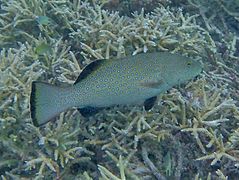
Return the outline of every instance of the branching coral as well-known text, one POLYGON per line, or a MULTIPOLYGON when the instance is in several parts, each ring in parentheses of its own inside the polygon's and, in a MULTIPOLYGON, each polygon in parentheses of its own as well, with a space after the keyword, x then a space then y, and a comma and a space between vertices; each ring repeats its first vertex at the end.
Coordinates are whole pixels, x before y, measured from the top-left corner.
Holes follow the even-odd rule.
MULTIPOLYGON (((188 0, 189 4, 193 6, 195 8, 199 9, 201 16, 203 19, 207 28, 210 30, 215 29, 213 28, 218 27, 218 31, 220 29, 218 26, 218 25, 222 25, 223 27, 230 28, 227 26, 232 26, 234 22, 230 20, 231 21, 226 22, 225 16, 228 19, 232 18, 237 21, 238 21, 239 14, 237 12, 239 5, 239 4, 236 0, 235 2, 222 0, 213 0, 211 3, 214 5, 212 6, 208 6, 208 1, 203 0, 197 1, 192 0, 188 0), (218 22, 221 23, 217 25, 213 23, 213 26, 215 27, 212 27, 211 23, 215 18, 219 18, 218 22)), ((237 26, 235 25, 234 25, 235 27, 237 26)))
POLYGON ((112 160, 115 160, 119 169, 120 173, 120 178, 117 177, 104 167, 100 165, 98 165, 98 167, 103 179, 107 179, 122 180, 126 180, 125 169, 126 169, 127 161, 126 159, 126 162, 123 162, 122 157, 121 155, 118 160, 114 155, 109 152, 106 153, 114 159, 112 160))
POLYGON ((81 18, 77 21, 73 21, 75 27, 77 27, 77 31, 70 34, 75 39, 80 39, 82 42, 82 48, 87 54, 83 54, 86 58, 90 55, 94 58, 103 58, 104 57, 108 59, 110 54, 117 54, 117 56, 128 54, 133 54, 150 51, 157 49, 164 50, 179 51, 193 55, 196 55, 200 52, 204 51, 204 47, 212 42, 206 40, 207 36, 203 29, 196 25, 195 20, 195 16, 184 16, 181 11, 178 11, 176 16, 171 12, 162 6, 156 8, 152 14, 145 14, 143 10, 140 13, 136 12, 133 15, 134 19, 120 17, 117 13, 110 13, 104 10, 100 13, 97 13, 100 7, 96 6, 95 12, 84 12, 88 15, 81 18), (81 38, 83 37, 86 39, 91 39, 90 43, 81 38), (93 33, 95 36, 91 37, 93 33))
MULTIPOLYGON (((79 145, 77 138, 80 130, 76 123, 74 127, 68 124, 63 124, 63 120, 64 116, 62 114, 56 128, 53 132, 48 126, 42 133, 35 127, 29 125, 29 129, 31 132, 35 132, 39 139, 38 144, 41 148, 42 145, 41 151, 36 153, 36 158, 31 157, 31 160, 27 161, 25 166, 28 169, 36 168, 37 164, 41 164, 38 171, 38 176, 46 176, 43 174, 47 174, 45 168, 48 167, 51 171, 55 172, 57 177, 59 178, 65 173, 61 169, 68 165, 69 161, 76 162, 76 159, 84 156, 82 155, 93 155, 93 153, 89 151, 85 148, 79 145), (45 135, 41 134, 44 132, 45 135)), ((70 119, 69 115, 65 115, 70 119)))
MULTIPOLYGON (((76 155, 82 152, 87 153, 89 152, 83 147, 79 146, 77 139, 79 133, 77 129, 72 129, 68 126, 58 124, 58 128, 53 131, 49 128, 44 131, 40 131, 30 125, 26 124, 31 122, 29 115, 29 99, 31 86, 31 82, 37 79, 44 74, 47 76, 52 72, 60 70, 56 65, 55 61, 59 63, 65 60, 66 57, 73 57, 69 51, 69 49, 60 46, 61 39, 52 47, 52 53, 45 52, 39 55, 36 49, 40 43, 45 42, 45 40, 40 37, 36 39, 32 37, 32 47, 28 43, 24 44, 20 44, 20 49, 3 49, 1 52, 0 63, 1 79, 0 77, 1 89, 1 94, 0 99, 2 103, 0 111, 1 117, 0 136, 1 142, 0 147, 7 150, 1 157, 1 174, 4 174, 4 170, 8 167, 12 169, 8 174, 19 174, 16 172, 23 172, 32 169, 32 167, 40 163, 38 177, 45 176, 48 168, 59 176, 60 168, 64 167, 67 162, 73 160, 76 155), (22 160, 20 162, 14 160, 16 159, 22 160), (24 161, 28 162, 24 165, 24 161), (21 167, 26 167, 25 169, 21 167)), ((70 119, 69 116, 65 117, 70 119)))
MULTIPOLYGON (((193 11, 192 15, 193 14, 197 13, 198 15, 196 19, 202 24, 201 26, 205 28, 210 35, 214 43, 216 48, 210 49, 207 48, 206 47, 209 59, 217 62, 222 60, 224 65, 226 64, 226 68, 233 68, 234 72, 239 67, 238 60, 239 55, 238 48, 239 43, 238 39, 238 18, 239 14, 237 12, 239 8, 239 5, 237 1, 215 0, 209 1, 201 0, 197 1, 193 0, 188 0, 180 3, 184 9, 189 11, 189 12, 193 11), (217 52, 217 55, 214 53, 217 52), (223 60, 220 58, 223 57, 223 60)), ((172 1, 172 6, 176 4, 179 5, 177 1, 172 1)))
MULTIPOLYGON (((1 5, 0 16, 0 75, 0 170, 1 178, 63 178, 94 179, 99 177, 103 179, 159 179, 170 178, 181 179, 186 177, 205 178, 218 178, 225 179, 239 175, 231 170, 239 167, 238 153, 239 86, 238 59, 238 34, 229 32, 225 37, 225 29, 230 29, 230 25, 221 28, 212 22, 218 15, 209 16, 209 10, 202 11, 203 1, 191 1, 182 9, 177 7, 173 9, 158 4, 151 13, 147 13, 142 9, 132 13, 130 17, 122 16, 117 12, 109 12, 104 5, 106 1, 66 1, 18 1, 14 0, 10 2, 3 0, 1 5), (39 79, 60 85, 64 83, 68 85, 73 84, 85 65, 96 59, 118 57, 140 53, 150 51, 166 51, 175 52, 201 58, 204 64, 204 72, 197 80, 177 89, 171 89, 168 93, 160 95, 157 103, 151 111, 147 113, 141 106, 115 107, 105 110, 88 119, 83 119, 76 110, 72 110, 61 114, 55 122, 50 122, 42 128, 36 128, 31 123, 29 108, 29 98, 32 81, 39 79), (195 12, 191 10, 185 14, 186 7, 194 7, 195 12), (199 25, 198 21, 204 22, 205 26, 199 25), (214 35, 209 28, 216 30, 214 35)), ((237 18, 237 14, 230 10, 230 4, 215 0, 218 6, 224 10, 224 14, 237 18)), ((177 3, 166 3, 172 6, 177 3)))

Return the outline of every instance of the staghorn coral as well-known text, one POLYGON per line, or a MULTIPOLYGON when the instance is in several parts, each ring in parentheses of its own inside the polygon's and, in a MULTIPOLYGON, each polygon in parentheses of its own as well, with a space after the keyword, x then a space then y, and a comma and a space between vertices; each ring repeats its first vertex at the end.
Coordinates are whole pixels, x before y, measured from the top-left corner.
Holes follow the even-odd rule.
MULTIPOLYGON (((78 132, 77 128, 71 132, 71 128, 68 126, 58 124, 58 128, 53 132, 49 129, 45 129, 45 131, 40 131, 29 124, 31 120, 29 116, 29 99, 31 82, 43 75, 46 70, 50 71, 48 67, 54 64, 54 58, 59 59, 58 54, 63 60, 65 55, 65 50, 58 47, 58 43, 55 44, 56 53, 49 60, 47 56, 43 57, 38 55, 33 47, 32 47, 27 43, 25 44, 20 44, 19 49, 3 49, 1 52, 1 63, 0 65, 1 77, 0 81, 3 86, 1 86, 1 103, 2 101, 0 112, 1 115, 0 128, 1 149, 5 149, 1 157, 1 174, 6 174, 3 172, 10 168, 12 171, 7 173, 9 177, 21 174, 28 174, 28 176, 33 175, 30 173, 26 173, 33 167, 39 167, 35 165, 41 163, 41 165, 35 178, 45 176, 48 174, 44 171, 47 167, 59 176, 59 169, 65 165, 70 160, 74 159, 75 154, 79 154, 81 152, 89 152, 83 148, 76 145, 78 142, 77 140, 78 132), (44 149, 40 148, 44 145, 44 149), (62 50, 59 54, 59 49, 62 50)), ((41 38, 35 42, 37 43, 42 42, 41 38)), ((33 41, 32 44, 34 46, 33 41)))
MULTIPOLYGON (((106 10, 105 1, 101 3, 94 1, 40 1, 14 0, 10 2, 3 0, 1 5, 0 18, 0 27, 1 31, 0 40, 0 92, 0 173, 2 179, 18 178, 41 179, 45 178, 72 179, 153 179, 212 178, 229 179, 237 176, 238 160, 238 121, 239 117, 238 108, 239 104, 238 87, 238 54, 237 49, 238 35, 231 33, 225 37, 223 27, 216 27, 217 36, 213 35, 206 26, 202 27, 197 22, 204 16, 195 10, 187 13, 179 7, 172 9, 159 3, 150 14, 143 9, 133 13, 131 17, 122 16, 117 12, 106 10), (158 104, 148 113, 140 106, 130 107, 113 107, 87 119, 82 118, 77 111, 73 110, 62 114, 54 121, 41 128, 32 126, 29 114, 29 105, 30 85, 33 80, 41 79, 56 84, 73 84, 83 66, 98 58, 110 58, 156 50, 178 52, 203 60, 205 71, 198 80, 159 96, 158 104), (226 51, 221 47, 225 45, 226 51)), ((206 19, 211 28, 216 25, 206 19)), ((186 5, 191 6, 194 1, 186 5)))
MULTIPOLYGON (((134 54, 142 52, 152 51, 157 49, 166 51, 167 50, 176 52, 179 51, 193 55, 203 52, 206 45, 206 43, 212 43, 204 39, 208 37, 202 28, 195 24, 194 20, 196 16, 184 17, 180 10, 176 12, 176 16, 161 5, 150 15, 148 14, 145 15, 144 11, 134 13, 133 15, 134 19, 124 18, 120 17, 117 12, 113 13, 109 16, 109 12, 103 10, 99 16, 96 16, 91 12, 84 16, 82 20, 80 19, 74 22, 78 31, 70 33, 72 38, 81 40, 82 48, 88 54, 82 53, 86 58, 90 55, 96 58, 108 58, 111 53, 119 56, 127 54, 134 54), (85 41, 82 37, 89 39, 91 38, 91 42, 85 41), (87 21, 92 16, 94 16, 94 21, 87 21), (188 40, 188 36, 191 36, 190 40, 188 40), (93 47, 94 51, 89 50, 93 47), (105 55, 103 57, 99 55, 101 54, 105 55), (97 20, 97 24, 93 22, 97 20), (95 34, 94 38, 91 34, 95 34), (186 49, 191 47, 191 50, 186 49), (206 35, 201 35, 205 33, 206 35)), ((97 6, 95 7, 98 9, 101 7, 97 6)))
POLYGON ((213 39, 216 49, 207 49, 208 57, 215 62, 215 61, 219 61, 223 59, 223 64, 226 64, 226 68, 232 68, 237 71, 237 77, 238 75, 238 69, 239 67, 238 62, 239 53, 238 48, 239 50, 238 44, 239 46, 238 39, 238 18, 239 14, 237 12, 239 8, 238 1, 214 0, 210 1, 202 0, 197 1, 191 0, 183 1, 185 2, 179 1, 172 1, 171 6, 180 6, 191 14, 195 14, 196 13, 200 15, 196 17, 199 23, 200 22, 201 26, 204 27, 213 39), (215 51, 220 54, 218 57, 215 57, 215 51), (235 63, 230 63, 233 61, 235 63))
POLYGON ((167 0, 125 0, 121 1, 117 0, 109 0, 107 1, 106 1, 103 7, 105 9, 110 10, 119 11, 120 15, 123 15, 132 16, 132 13, 136 11, 140 11, 143 7, 147 13, 152 12, 156 6, 160 3, 164 5, 165 6, 171 3, 167 0))

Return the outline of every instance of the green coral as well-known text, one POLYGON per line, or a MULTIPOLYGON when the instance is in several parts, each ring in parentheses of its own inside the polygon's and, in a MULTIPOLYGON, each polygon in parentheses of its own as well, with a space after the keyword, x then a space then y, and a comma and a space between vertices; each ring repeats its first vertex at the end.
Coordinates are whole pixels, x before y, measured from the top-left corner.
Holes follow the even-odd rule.
MULTIPOLYGON (((221 26, 228 16, 238 22, 238 16, 236 12, 238 5, 232 6, 228 1, 214 0, 212 4, 222 10, 221 15, 204 1, 184 1, 179 5, 180 1, 162 1, 153 8, 152 12, 148 13, 147 1, 143 1, 145 9, 140 9, 128 16, 121 12, 111 11, 107 1, 56 1, 32 0, 10 1, 2 0, 1 4, 0 17, 0 120, 0 173, 2 179, 26 178, 33 179, 93 179, 97 178, 104 179, 185 179, 195 177, 195 179, 229 179, 238 176, 239 159, 238 132, 239 108, 239 80, 238 35, 231 26, 231 22, 221 26), (159 96, 158 102, 150 112, 146 112, 141 106, 115 107, 105 110, 86 120, 74 109, 63 113, 54 121, 49 123, 43 127, 37 128, 32 125, 29 108, 29 101, 31 82, 38 79, 63 86, 73 84, 83 67, 96 59, 118 57, 152 51, 165 51, 176 52, 200 59, 204 64, 204 71, 197 80, 191 82, 186 86, 179 87, 159 96), (220 21, 217 25, 213 20, 220 16, 220 21)), ((132 1, 127 3, 140 3, 140 1, 132 1)))

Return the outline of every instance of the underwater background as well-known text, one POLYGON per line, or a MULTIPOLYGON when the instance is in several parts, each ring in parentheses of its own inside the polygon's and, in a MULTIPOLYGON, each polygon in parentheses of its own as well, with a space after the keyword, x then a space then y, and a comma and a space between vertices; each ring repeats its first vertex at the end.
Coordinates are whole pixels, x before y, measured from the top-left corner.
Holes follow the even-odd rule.
POLYGON ((0 176, 2 180, 15 179, 103 179, 123 180, 128 179, 158 180, 171 179, 209 179, 238 179, 239 173, 239 0, 104 0, 0 0, 0 176), (204 72, 196 79, 159 95, 157 103, 150 112, 144 111, 142 106, 117 106, 103 110, 94 116, 87 119, 82 117, 76 109, 61 113, 57 120, 50 122, 39 128, 34 126, 30 117, 29 105, 32 81, 39 80, 62 86, 72 85, 84 67, 91 62, 97 59, 108 59, 114 57, 121 57, 154 51, 165 51, 182 54, 202 62, 204 67, 204 72))

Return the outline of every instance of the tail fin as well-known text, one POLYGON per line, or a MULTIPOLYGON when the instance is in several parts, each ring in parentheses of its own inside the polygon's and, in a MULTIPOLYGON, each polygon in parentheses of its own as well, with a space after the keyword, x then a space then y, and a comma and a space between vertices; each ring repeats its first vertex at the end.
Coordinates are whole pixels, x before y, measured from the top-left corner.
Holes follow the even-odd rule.
POLYGON ((30 105, 31 115, 33 122, 34 126, 39 126, 44 124, 46 123, 58 114, 68 108, 67 104, 64 100, 64 89, 47 83, 39 82, 36 81, 32 83, 32 89, 30 99, 30 105))

